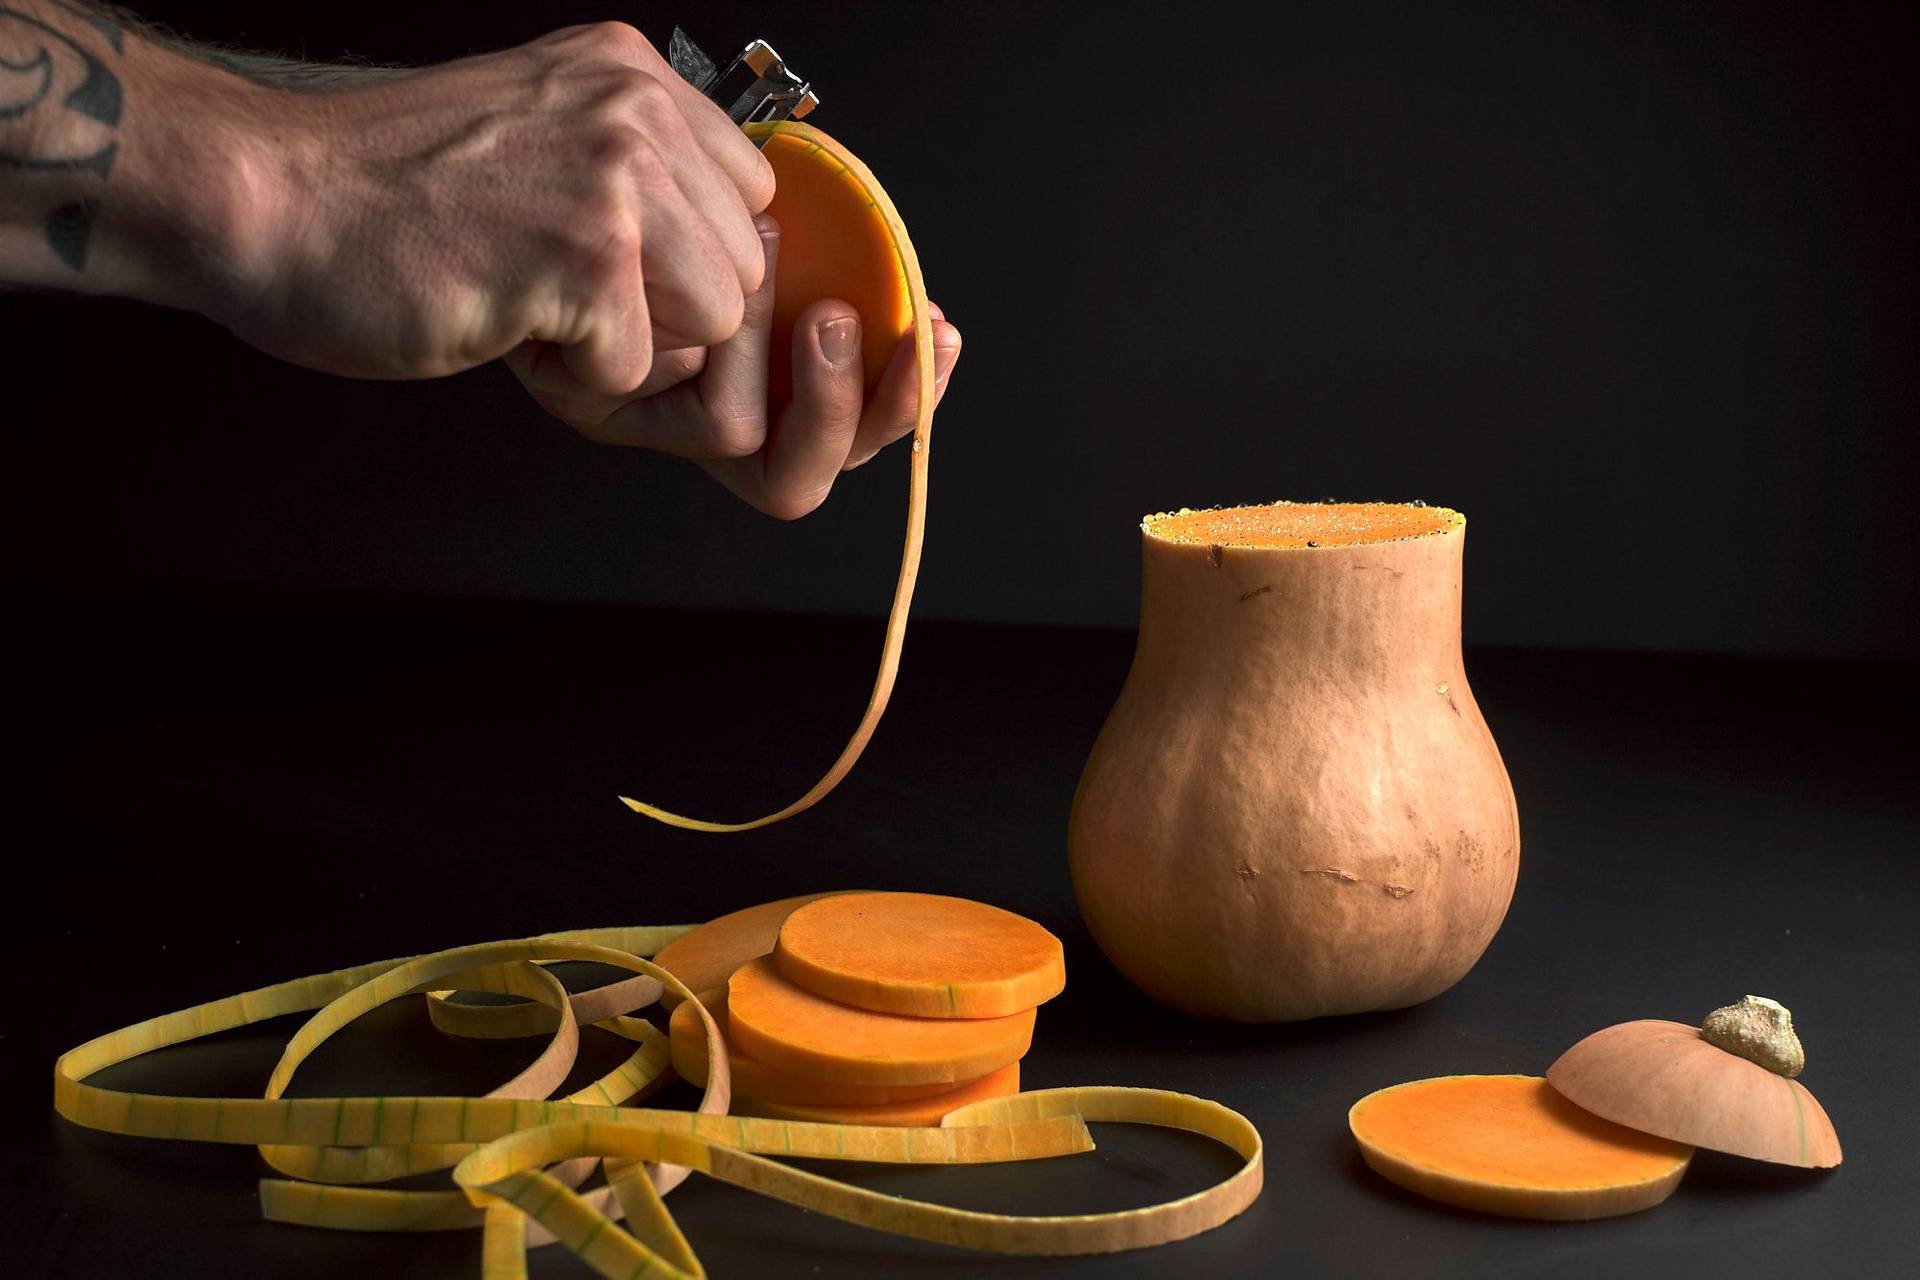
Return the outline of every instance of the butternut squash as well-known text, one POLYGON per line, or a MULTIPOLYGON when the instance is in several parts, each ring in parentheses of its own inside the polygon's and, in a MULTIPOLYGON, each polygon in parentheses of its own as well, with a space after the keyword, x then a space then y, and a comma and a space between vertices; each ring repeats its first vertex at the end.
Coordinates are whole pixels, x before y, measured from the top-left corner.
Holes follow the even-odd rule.
POLYGON ((1677 1187, 1691 1160, 1692 1148, 1608 1122, 1571 1104, 1539 1077, 1466 1075, 1416 1081, 1379 1090, 1361 1099, 1349 1111, 1349 1125, 1367 1164, 1386 1179, 1418 1194, 1461 1207, 1508 1216, 1555 1220, 1584 1220, 1634 1212, 1662 1202, 1677 1187))
POLYGON ((916 308, 911 278, 903 258, 904 231, 889 205, 883 210, 875 196, 879 186, 864 166, 831 137, 813 126, 787 122, 766 132, 761 151, 776 173, 776 195, 769 211, 782 228, 768 364, 770 412, 777 414, 791 398, 792 333, 800 312, 819 299, 836 298, 853 306, 861 316, 863 370, 870 390, 877 385, 902 337, 914 331, 916 308))
MULTIPOLYGON (((815 1079, 770 1067, 740 1053, 731 1043, 725 986, 697 993, 697 999, 717 1023, 726 1047, 734 1099, 751 1098, 767 1102, 849 1107, 869 1107, 916 1100, 953 1091, 954 1085, 948 1081, 910 1085, 867 1085, 815 1079)), ((710 1057, 704 1030, 691 1001, 676 1005, 669 1020, 669 1056, 674 1071, 689 1084, 704 1088, 707 1083, 710 1057)), ((938 1124, 937 1114, 928 1124, 938 1124)))
MULTIPOLYGON (((796 910, 831 893, 816 893, 795 896, 726 913, 688 931, 663 948, 653 960, 693 991, 703 993, 723 986, 739 966, 772 950, 785 920, 796 910)), ((670 990, 660 1000, 670 1010, 680 1001, 670 990)))
POLYGON ((832 1105, 782 1101, 743 1096, 736 1098, 734 1108, 736 1114, 825 1123, 867 1126, 938 1126, 947 1114, 973 1103, 1011 1096, 1019 1092, 1020 1064, 1014 1063, 952 1089, 919 1098, 864 1106, 832 1105))
POLYGON ((1510 903, 1520 854, 1517 811, 1503 762, 1466 681, 1460 642, 1463 515, 1423 504, 1278 504, 1151 516, 1144 522, 1141 624, 1132 668, 1081 777, 1069 824, 1069 858, 1078 901, 1091 933, 1119 970, 1148 995, 1191 1014, 1248 1021, 1278 1021, 1401 1007, 1428 999, 1460 980, 1488 946, 1510 903))
POLYGON ((1060 993, 1066 980, 1060 939, 1033 921, 992 905, 951 896, 895 892, 849 893, 794 909, 780 927, 772 958, 784 978, 818 995, 871 1011, 932 1018, 994 1018, 1029 1010, 1060 993))
POLYGON ((766 956, 737 969, 728 985, 731 1042, 747 1055, 770 1066, 799 1075, 854 1084, 897 1085, 970 1081, 1020 1059, 1030 1045, 1035 1016, 1032 1009, 992 1019, 929 1019, 870 1012, 825 999, 787 981, 766 956))

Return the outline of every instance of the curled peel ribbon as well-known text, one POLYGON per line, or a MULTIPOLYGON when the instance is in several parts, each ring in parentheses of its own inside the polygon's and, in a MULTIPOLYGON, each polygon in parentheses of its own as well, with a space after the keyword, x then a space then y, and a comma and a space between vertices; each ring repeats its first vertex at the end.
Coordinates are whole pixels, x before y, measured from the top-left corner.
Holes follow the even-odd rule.
POLYGON ((268 1219, 364 1232, 483 1229, 483 1280, 525 1277, 527 1249, 559 1241, 604 1277, 699 1277, 705 1273, 662 1201, 691 1171, 874 1230, 974 1249, 1021 1254, 1084 1254, 1148 1247, 1207 1231, 1241 1212, 1262 1189, 1262 1141, 1249 1120, 1215 1102, 1162 1090, 1095 1086, 1042 1090, 974 1104, 949 1113, 938 1127, 905 1128, 799 1122, 731 1116, 727 1048, 710 1014, 678 979, 646 959, 688 926, 591 929, 464 947, 301 978, 136 1023, 67 1051, 54 1065, 54 1108, 74 1124, 123 1135, 255 1145, 281 1176, 261 1180, 262 1209, 268 1219), (1188 1196, 1142 1208, 1089 1215, 1031 1216, 974 1212, 872 1192, 785 1164, 794 1158, 949 1165, 1040 1159, 1092 1150, 1087 1121, 1140 1123, 1189 1131, 1229 1146, 1245 1163, 1225 1180, 1188 1196), (548 1044, 526 1069, 485 1097, 283 1097, 302 1060, 346 1025, 392 999, 426 997, 437 1026, 466 1037, 549 1036, 548 1044), (291 1037, 262 1098, 208 1098, 136 1093, 90 1085, 89 1075, 146 1053, 295 1012, 313 1015, 291 1037), (708 1039, 709 1082, 696 1112, 630 1106, 672 1078, 664 1035, 634 1012, 656 1002, 663 990, 694 1004, 708 1039), (572 1071, 583 1021, 634 1041, 636 1050, 610 1073, 561 1099, 547 1097, 572 1071), (628 970, 635 977, 569 995, 543 965, 584 960, 628 970), (366 1185, 451 1167, 453 1190, 405 1190, 366 1185), (481 1006, 451 1001, 451 991, 488 991, 522 998, 523 1003, 481 1006), (577 1188, 604 1161, 606 1185, 584 1192, 577 1188))

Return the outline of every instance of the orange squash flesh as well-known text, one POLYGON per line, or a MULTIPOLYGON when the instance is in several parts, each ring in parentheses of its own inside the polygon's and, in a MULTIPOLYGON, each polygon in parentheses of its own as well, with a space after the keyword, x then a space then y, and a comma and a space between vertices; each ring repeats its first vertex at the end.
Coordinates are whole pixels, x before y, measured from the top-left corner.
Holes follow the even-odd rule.
POLYGON ((1444 533, 1465 524, 1464 516, 1448 508, 1392 503, 1282 503, 1165 513, 1147 517, 1142 527, 1151 536, 1172 542, 1250 548, 1296 548, 1370 545, 1444 533))
POLYGON ((746 821, 720 822, 690 817, 624 795, 619 799, 634 812, 683 829, 712 833, 731 833, 759 829, 806 811, 834 790, 858 761, 885 711, 897 674, 924 541, 932 422, 935 400, 932 318, 919 263, 902 219, 871 172, 847 149, 827 135, 802 123, 785 121, 745 126, 775 170, 777 191, 769 211, 783 227, 782 246, 776 265, 776 301, 770 393, 782 404, 782 378, 790 376, 791 325, 796 311, 823 298, 840 298, 858 307, 862 315, 865 368, 870 380, 883 371, 896 343, 911 333, 915 355, 916 404, 905 538, 877 670, 866 708, 839 756, 803 795, 780 809, 746 821))
MULTIPOLYGON (((732 1044, 725 987, 697 993, 700 1002, 716 1021, 727 1047, 734 1097, 781 1103, 863 1107, 910 1101, 952 1091, 948 1082, 892 1086, 855 1084, 818 1080, 776 1069, 740 1054, 732 1044)), ((709 1054, 703 1027, 692 1004, 682 1001, 669 1018, 670 1057, 675 1072, 686 1082, 703 1088, 708 1076, 709 1054)))
POLYGON ((840 1106, 780 1102, 757 1098, 736 1097, 734 1111, 738 1114, 827 1123, 885 1126, 920 1127, 937 1126, 949 1112, 974 1103, 1018 1094, 1021 1068, 1016 1062, 960 1087, 919 1099, 869 1106, 840 1106))
POLYGON ((1066 979, 1061 941, 1035 922, 1001 908, 961 898, 919 893, 870 892, 846 894, 810 903, 792 913, 781 927, 772 958, 784 978, 818 995, 866 1010, 929 1018, 996 1018, 1031 1009, 1061 992, 1066 979))
POLYGON ((775 414, 791 400, 792 334, 799 314, 816 300, 834 298, 854 306, 861 318, 863 370, 869 389, 877 385, 902 336, 912 331, 915 317, 911 286, 889 225, 864 183, 850 179, 850 168, 818 130, 772 133, 761 147, 776 176, 776 195, 769 211, 781 227, 769 361, 770 407, 775 414))
MULTIPOLYGON (((700 993, 721 987, 739 966, 772 950, 783 922, 797 909, 839 890, 786 898, 727 913, 690 930, 662 949, 653 961, 679 979, 687 988, 700 993)), ((673 1009, 679 1002, 678 996, 669 992, 660 999, 663 1006, 673 1009)))
POLYGON ((1029 1048, 1035 1018, 1033 1010, 991 1019, 925 1019, 867 1011, 828 1000, 787 981, 766 956, 737 969, 728 985, 729 1023, 733 1041, 743 1053, 770 1066, 804 1076, 855 1084, 896 1085, 970 1081, 1019 1060, 1029 1048))
POLYGON ((1416 1081, 1380 1090, 1361 1099, 1350 1111, 1348 1123, 1367 1164, 1387 1179, 1418 1194, 1461 1207, 1508 1216, 1554 1220, 1583 1220, 1635 1212, 1663 1201, 1678 1184, 1690 1161, 1692 1148, 1620 1126, 1577 1108, 1538 1077, 1465 1075, 1416 1081))

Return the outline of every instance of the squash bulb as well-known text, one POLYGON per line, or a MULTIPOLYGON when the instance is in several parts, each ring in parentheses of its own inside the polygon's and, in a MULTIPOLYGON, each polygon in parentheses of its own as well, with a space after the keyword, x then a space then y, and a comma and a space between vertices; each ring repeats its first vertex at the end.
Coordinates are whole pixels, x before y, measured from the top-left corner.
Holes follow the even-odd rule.
POLYGON ((1280 1021, 1403 1007, 1434 997, 1460 979, 1487 948, 1511 901, 1520 850, 1516 806, 1503 761, 1466 683, 1460 640, 1463 516, 1424 504, 1281 504, 1150 516, 1143 524, 1142 616, 1133 667, 1085 767, 1070 816, 1069 856, 1077 897, 1091 933, 1122 974, 1154 999, 1196 1015, 1248 1021, 1280 1021))

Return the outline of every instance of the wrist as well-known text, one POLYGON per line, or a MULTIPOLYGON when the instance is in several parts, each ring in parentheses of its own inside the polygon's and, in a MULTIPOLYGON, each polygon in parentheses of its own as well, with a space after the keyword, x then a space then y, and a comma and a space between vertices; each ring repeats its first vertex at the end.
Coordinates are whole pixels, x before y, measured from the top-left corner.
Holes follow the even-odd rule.
POLYGON ((222 322, 258 292, 266 269, 266 243, 282 215, 280 167, 275 140, 273 92, 150 44, 129 72, 141 111, 130 110, 116 167, 117 188, 102 205, 98 290, 202 313, 222 322))
POLYGON ((219 314, 258 268, 255 245, 273 186, 269 91, 188 58, 125 29, 109 15, 41 0, 0 0, 0 58, 26 72, 8 83, 15 96, 0 119, 0 283, 126 297, 219 314))

